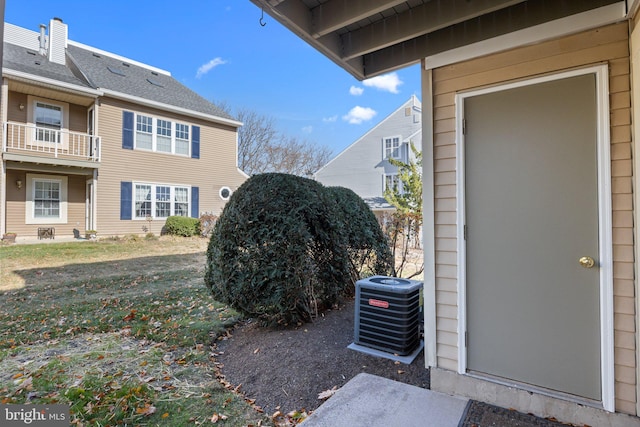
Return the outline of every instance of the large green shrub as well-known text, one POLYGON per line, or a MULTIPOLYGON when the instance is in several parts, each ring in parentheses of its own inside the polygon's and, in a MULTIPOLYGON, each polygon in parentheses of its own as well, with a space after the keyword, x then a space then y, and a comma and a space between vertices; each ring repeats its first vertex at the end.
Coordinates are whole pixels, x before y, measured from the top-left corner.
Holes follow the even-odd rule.
POLYGON ((181 216, 171 216, 167 218, 163 231, 167 234, 175 235, 180 236, 187 237, 199 235, 200 231, 200 224, 199 219, 181 216))
POLYGON ((352 292, 353 286, 350 271, 347 236, 343 228, 344 222, 336 219, 341 215, 335 201, 322 185, 312 180, 286 174, 270 173, 253 176, 234 192, 215 225, 208 248, 205 281, 215 297, 244 313, 261 319, 267 323, 293 324, 310 320, 318 311, 339 301, 340 297, 352 292))
POLYGON ((315 181, 287 174, 271 173, 252 176, 233 194, 214 227, 207 253, 207 267, 205 281, 215 298, 231 305, 243 313, 260 318, 267 323, 293 324, 309 320, 319 311, 334 304, 342 297, 353 293, 355 281, 363 274, 388 274, 392 265, 390 249, 375 217, 363 200, 351 190, 338 187, 324 187, 315 181))
POLYGON ((351 190, 343 187, 329 187, 325 189, 338 205, 338 215, 336 219, 342 222, 345 233, 351 265, 351 274, 354 282, 363 276, 372 274, 389 275, 392 269, 393 263, 392 255, 387 238, 382 230, 376 217, 361 197, 351 190))

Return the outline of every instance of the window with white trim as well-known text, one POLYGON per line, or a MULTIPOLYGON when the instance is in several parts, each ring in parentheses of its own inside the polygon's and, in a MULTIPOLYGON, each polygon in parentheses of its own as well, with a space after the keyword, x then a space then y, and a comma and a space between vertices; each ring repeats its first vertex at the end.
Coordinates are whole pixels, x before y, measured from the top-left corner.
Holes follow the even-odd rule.
POLYGON ((171 188, 167 186, 156 186, 155 196, 155 217, 166 217, 170 216, 171 212, 171 188))
POLYGON ((189 187, 154 184, 134 184, 134 219, 159 218, 166 218, 170 216, 189 216, 190 196, 189 187))
POLYGON ((383 138, 384 154, 384 158, 393 158, 400 159, 401 155, 400 144, 400 137, 397 136, 393 137, 387 137, 383 138))
POLYGON ((60 219, 61 192, 61 180, 41 179, 33 179, 33 189, 34 193, 33 200, 33 218, 51 218, 60 219))
POLYGON ((152 118, 147 116, 137 115, 136 124, 136 148, 142 149, 153 150, 153 131, 152 118))
POLYGON ((27 122, 32 128, 29 138, 30 144, 52 147, 57 145, 57 148, 65 149, 68 148, 68 139, 65 135, 68 130, 69 112, 69 104, 64 102, 60 102, 28 95, 27 100, 29 107, 27 110, 27 122))
POLYGON ((186 124, 140 114, 136 114, 135 148, 144 150, 188 156, 190 155, 191 142, 190 135, 190 126, 186 124))
POLYGON ((388 190, 393 191, 397 191, 402 194, 402 183, 400 179, 398 174, 385 174, 384 179, 384 185, 383 192, 386 192, 388 190))
POLYGON ((63 112, 61 106, 38 101, 36 101, 34 118, 36 129, 35 140, 41 142, 46 142, 61 143, 61 134, 63 119, 63 112))
POLYGON ((190 126, 185 124, 179 123, 174 124, 176 128, 175 137, 175 153, 178 154, 189 155, 190 140, 189 135, 190 126))
POLYGON ((151 215, 152 211, 151 198, 152 185, 145 185, 137 184, 135 187, 135 197, 134 201, 135 205, 135 218, 145 218, 151 215))
POLYGON ((171 139, 172 131, 172 122, 165 120, 157 119, 156 122, 157 135, 156 136, 156 150, 162 152, 166 152, 171 153, 172 149, 172 137, 171 139))
POLYGON ((26 185, 25 224, 63 224, 67 223, 67 197, 68 177, 59 175, 35 174, 28 173, 26 176, 26 185))
POLYGON ((174 191, 174 215, 179 216, 189 216, 189 189, 185 187, 177 187, 174 191))

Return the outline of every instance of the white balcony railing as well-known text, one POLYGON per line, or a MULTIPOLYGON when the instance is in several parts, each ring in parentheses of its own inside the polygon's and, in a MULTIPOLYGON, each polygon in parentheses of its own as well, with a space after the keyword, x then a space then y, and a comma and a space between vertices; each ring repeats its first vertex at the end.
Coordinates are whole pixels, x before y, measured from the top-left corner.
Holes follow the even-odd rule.
POLYGON ((21 152, 25 154, 36 154, 48 157, 96 162, 100 162, 100 138, 94 135, 69 131, 38 127, 21 123, 5 122, 3 128, 3 152, 21 152))

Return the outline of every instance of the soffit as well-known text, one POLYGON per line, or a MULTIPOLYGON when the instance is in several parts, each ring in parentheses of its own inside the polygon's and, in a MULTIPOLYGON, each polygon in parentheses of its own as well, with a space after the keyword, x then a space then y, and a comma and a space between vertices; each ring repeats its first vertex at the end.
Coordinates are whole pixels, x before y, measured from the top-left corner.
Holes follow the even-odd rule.
POLYGON ((31 84, 15 79, 10 79, 8 82, 8 90, 16 92, 31 95, 36 97, 49 99, 84 106, 91 106, 95 101, 95 97, 81 96, 70 92, 66 92, 55 86, 44 83, 37 83, 31 84))
POLYGON ((359 79, 368 78, 418 62, 423 58, 531 27, 617 3, 626 3, 619 0, 381 0, 250 0, 255 4, 337 64, 359 79))

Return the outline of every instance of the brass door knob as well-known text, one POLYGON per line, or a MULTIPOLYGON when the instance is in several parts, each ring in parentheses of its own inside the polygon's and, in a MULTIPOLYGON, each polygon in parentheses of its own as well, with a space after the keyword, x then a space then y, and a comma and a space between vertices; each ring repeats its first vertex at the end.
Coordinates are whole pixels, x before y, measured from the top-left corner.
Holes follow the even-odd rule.
POLYGON ((585 268, 592 268, 595 264, 595 262, 593 258, 588 256, 583 256, 585 257, 581 257, 579 260, 580 265, 585 268))

